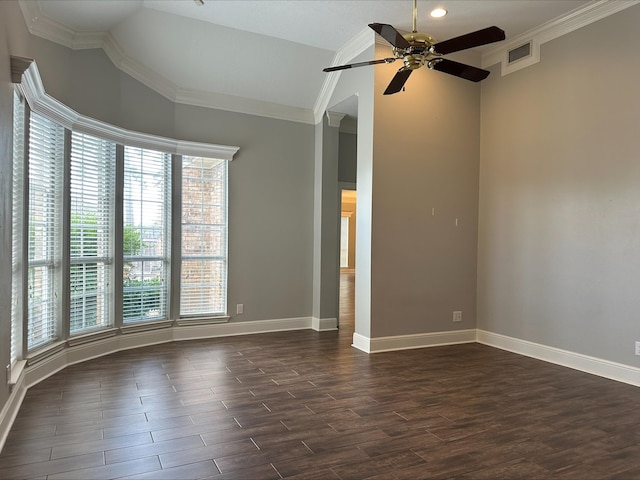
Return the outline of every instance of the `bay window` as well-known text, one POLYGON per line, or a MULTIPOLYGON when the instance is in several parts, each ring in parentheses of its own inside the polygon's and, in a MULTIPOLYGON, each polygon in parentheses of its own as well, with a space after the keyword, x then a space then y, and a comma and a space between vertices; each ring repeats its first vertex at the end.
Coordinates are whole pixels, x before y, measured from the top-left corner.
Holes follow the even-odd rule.
MULTIPOLYGON (((66 121, 77 114, 60 105, 61 114, 46 115, 32 110, 17 92, 14 103, 13 236, 12 251, 11 361, 41 359, 63 344, 74 345, 117 333, 136 332, 159 325, 181 325, 180 318, 219 322, 227 320, 227 164, 238 148, 175 141, 127 131, 92 120, 66 121), (180 154, 181 147, 193 152, 220 152, 222 158, 180 154)), ((56 110, 47 103, 46 114, 56 110)))

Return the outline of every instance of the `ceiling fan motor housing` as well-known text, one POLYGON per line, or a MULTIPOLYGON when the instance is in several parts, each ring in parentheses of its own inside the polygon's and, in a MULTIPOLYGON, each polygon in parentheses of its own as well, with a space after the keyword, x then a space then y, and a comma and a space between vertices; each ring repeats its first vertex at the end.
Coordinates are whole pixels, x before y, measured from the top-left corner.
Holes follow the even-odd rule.
POLYGON ((403 35, 403 36, 411 46, 407 48, 393 47, 393 54, 398 58, 404 59, 403 60, 405 68, 412 70, 422 67, 434 54, 432 47, 436 42, 435 38, 427 34, 416 32, 403 35))

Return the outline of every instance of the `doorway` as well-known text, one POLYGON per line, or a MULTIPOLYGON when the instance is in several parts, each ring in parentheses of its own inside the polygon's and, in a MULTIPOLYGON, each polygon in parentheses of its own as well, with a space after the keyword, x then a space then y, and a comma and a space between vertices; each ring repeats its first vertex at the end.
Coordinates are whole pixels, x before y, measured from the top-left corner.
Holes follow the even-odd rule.
POLYGON ((341 188, 340 246, 340 267, 339 290, 339 313, 338 324, 339 328, 349 330, 352 334, 355 327, 355 270, 356 198, 356 190, 352 188, 341 188))

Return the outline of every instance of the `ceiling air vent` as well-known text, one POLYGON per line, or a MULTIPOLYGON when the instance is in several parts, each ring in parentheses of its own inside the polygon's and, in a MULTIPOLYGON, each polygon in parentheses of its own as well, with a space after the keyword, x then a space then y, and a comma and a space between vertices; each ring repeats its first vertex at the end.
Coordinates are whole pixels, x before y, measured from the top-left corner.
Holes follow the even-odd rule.
POLYGON ((531 41, 525 44, 513 49, 508 51, 508 63, 511 64, 517 61, 530 56, 531 54, 531 41))

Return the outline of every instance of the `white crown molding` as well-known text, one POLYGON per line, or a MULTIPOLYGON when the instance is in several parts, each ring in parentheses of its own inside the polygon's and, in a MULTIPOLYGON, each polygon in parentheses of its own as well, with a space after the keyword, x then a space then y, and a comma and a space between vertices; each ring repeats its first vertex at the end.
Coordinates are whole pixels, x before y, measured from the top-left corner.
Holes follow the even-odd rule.
MULTIPOLYGON (((370 47, 374 45, 375 39, 375 34, 370 28, 365 28, 357 35, 338 50, 333 59, 331 66, 346 64, 347 63, 370 47)), ((320 123, 331 99, 331 97, 336 87, 342 71, 335 71, 327 73, 313 109, 314 121, 315 124, 320 123)))
POLYGON ((554 19, 524 33, 497 44, 483 53, 481 61, 482 68, 487 68, 501 62, 505 65, 508 51, 532 40, 540 45, 559 37, 567 34, 639 3, 640 0, 597 0, 558 18, 554 19))
POLYGON ((178 88, 177 92, 173 100, 177 103, 211 108, 245 114, 261 116, 282 120, 310 124, 314 124, 313 111, 309 109, 268 102, 236 96, 178 88))
POLYGON ((19 4, 21 8, 28 30, 32 34, 74 50, 98 48, 103 49, 114 65, 119 69, 171 101, 176 103, 216 109, 301 123, 315 124, 315 118, 312 110, 253 99, 181 88, 154 70, 127 55, 110 32, 103 31, 93 32, 77 32, 47 17, 40 7, 40 2, 20 0, 19 4))
POLYGON ((109 33, 105 31, 92 31, 86 32, 74 30, 50 18, 42 11, 39 1, 28 1, 20 0, 19 4, 28 29, 30 33, 40 37, 73 49, 83 49, 102 48, 109 33))
POLYGON ((104 37, 104 42, 100 46, 114 65, 118 69, 127 74, 171 101, 178 103, 176 99, 178 91, 178 87, 172 82, 154 70, 126 55, 124 51, 111 34, 107 33, 104 37))
POLYGON ((334 127, 339 128, 341 124, 342 121, 346 115, 345 113, 326 111, 326 115, 328 120, 328 124, 330 127, 334 127))
POLYGON ((19 3, 26 25, 30 33, 40 37, 71 48, 74 31, 63 25, 47 17, 42 10, 38 1, 28 1, 20 0, 19 3))
POLYGON ((49 118, 69 129, 100 137, 112 141, 142 148, 158 149, 169 153, 199 156, 228 160, 232 160, 240 147, 182 141, 128 130, 99 121, 82 115, 50 96, 45 92, 36 63, 32 62, 23 74, 22 81, 19 87, 32 110, 49 118))

